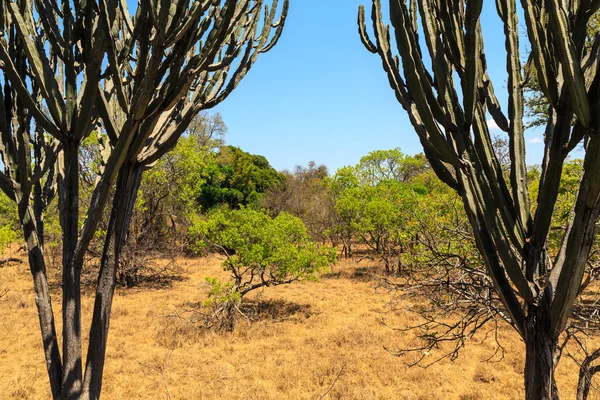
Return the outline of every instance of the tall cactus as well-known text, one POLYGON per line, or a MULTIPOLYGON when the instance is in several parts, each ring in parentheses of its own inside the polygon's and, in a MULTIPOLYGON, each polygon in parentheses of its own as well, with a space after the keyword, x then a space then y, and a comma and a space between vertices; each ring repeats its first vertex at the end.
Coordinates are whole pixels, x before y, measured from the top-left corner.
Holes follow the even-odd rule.
POLYGON ((62 1, 0 0, 0 83, 4 92, 0 95, 1 154, 4 168, 0 173, 0 188, 19 204, 19 215, 27 243, 52 395, 54 399, 98 399, 100 394, 116 263, 127 232, 130 215, 142 172, 173 147, 196 113, 214 106, 225 99, 237 86, 260 54, 270 50, 280 37, 287 14, 288 0, 281 7, 273 0, 270 8, 264 0, 139 0, 132 18, 126 0, 62 1), (107 204, 115 180, 118 189, 112 205, 111 218, 99 278, 84 376, 82 357, 80 275, 84 256, 107 204), (43 255, 43 213, 57 192, 63 238, 62 283, 62 357, 59 349, 43 255), (79 227, 79 152, 81 141, 95 131, 99 132, 103 149, 103 161, 83 226, 79 227))
POLYGON ((158 34, 147 40, 144 26, 151 17, 151 9, 138 8, 136 17, 131 21, 125 13, 120 17, 124 27, 129 25, 131 36, 120 39, 112 36, 109 40, 115 47, 108 52, 117 54, 118 48, 135 48, 135 61, 117 57, 113 59, 115 67, 100 96, 98 106, 103 119, 109 123, 107 147, 114 148, 122 138, 130 138, 131 142, 127 145, 126 157, 117 171, 116 190, 102 256, 84 383, 90 398, 97 398, 101 387, 101 374, 108 331, 108 321, 115 284, 115 276, 121 253, 127 237, 132 213, 143 173, 176 144, 177 140, 185 131, 195 115, 220 103, 233 91, 253 65, 259 55, 271 49, 279 39, 287 15, 288 0, 284 1, 279 20, 275 20, 277 13, 277 0, 273 0, 272 7, 263 6, 264 1, 230 1, 221 6, 219 1, 206 2, 201 10, 198 2, 189 5, 189 10, 178 9, 179 13, 158 34), (140 83, 130 77, 143 76, 159 83, 154 92, 140 94, 140 83), (169 49, 164 59, 152 64, 147 48, 164 48, 169 49), (213 28, 208 35, 203 31, 212 24, 213 28), (144 60, 139 58, 140 54, 148 54, 144 60), (264 11, 265 19, 260 19, 264 11))
POLYGON ((461 196, 479 248, 507 314, 507 319, 524 340, 526 349, 525 386, 527 399, 552 399, 558 396, 554 375, 558 339, 566 326, 583 279, 600 207, 600 114, 598 110, 600 79, 597 69, 600 52, 600 40, 597 35, 592 46, 585 47, 586 28, 590 18, 600 5, 597 1, 565 2, 554 0, 535 1, 520 0, 531 50, 530 63, 521 64, 516 0, 496 0, 497 13, 504 25, 508 98, 508 113, 501 109, 487 71, 480 17, 483 0, 421 0, 417 1, 389 0, 389 13, 394 35, 384 21, 380 0, 373 0, 371 15, 375 43, 367 31, 364 6, 359 7, 358 24, 360 37, 367 50, 379 55, 397 99, 406 111, 435 173, 461 196), (532 211, 528 197, 523 116, 524 71, 527 76, 534 67, 542 89, 550 104, 549 117, 545 133, 545 148, 536 209, 532 211), (548 254, 547 243, 551 218, 557 198, 562 167, 568 154, 584 139, 585 143, 584 170, 575 204, 558 254, 548 254), (508 134, 511 165, 509 178, 505 179, 491 143, 487 118, 488 112, 500 129, 508 134), (430 55, 431 65, 427 66, 422 57, 424 49, 430 55))

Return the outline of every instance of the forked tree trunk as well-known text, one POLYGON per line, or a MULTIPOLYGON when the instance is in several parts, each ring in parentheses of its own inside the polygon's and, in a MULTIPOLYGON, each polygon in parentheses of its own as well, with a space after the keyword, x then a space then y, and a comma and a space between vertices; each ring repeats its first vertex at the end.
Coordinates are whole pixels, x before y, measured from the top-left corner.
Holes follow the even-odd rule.
POLYGON ((528 400, 559 400, 559 395, 554 376, 555 368, 555 357, 557 349, 557 340, 553 338, 549 331, 548 311, 544 308, 537 308, 529 314, 525 324, 525 337, 526 359, 524 375, 526 398, 528 400))
POLYGON ((111 310, 116 280, 116 273, 122 249, 125 243, 129 228, 132 213, 141 181, 143 167, 136 165, 124 165, 119 172, 111 214, 105 240, 97 286, 89 343, 83 389, 82 400, 96 400, 100 398, 111 310))
POLYGON ((63 312, 63 365, 61 398, 67 400, 77 400, 81 394, 82 380, 82 357, 81 324, 80 266, 74 262, 74 256, 78 241, 79 211, 79 142, 71 141, 63 145, 63 156, 61 172, 58 183, 60 200, 59 214, 62 231, 63 251, 62 266, 63 264, 62 280, 63 302, 62 306, 63 312))

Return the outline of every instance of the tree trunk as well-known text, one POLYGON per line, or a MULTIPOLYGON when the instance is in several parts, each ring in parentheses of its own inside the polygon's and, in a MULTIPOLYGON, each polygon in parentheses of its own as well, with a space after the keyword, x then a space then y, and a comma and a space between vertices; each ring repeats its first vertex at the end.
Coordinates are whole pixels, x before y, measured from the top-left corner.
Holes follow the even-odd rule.
POLYGON ((526 400, 559 400, 559 395, 554 376, 555 368, 555 357, 557 349, 557 341, 549 332, 549 327, 548 312, 547 308, 532 308, 525 323, 525 335, 526 359, 524 376, 525 382, 526 400))
POLYGON ((122 249, 125 244, 133 209, 135 204, 143 170, 143 166, 126 164, 119 171, 114 199, 109 224, 106 235, 97 285, 90 335, 83 389, 82 399, 87 400, 91 399, 95 400, 100 398, 111 310, 116 280, 116 273, 122 249))
POLYGON ((81 271, 79 266, 74 263, 74 255, 78 240, 79 214, 79 162, 78 158, 79 144, 73 141, 64 143, 61 173, 59 178, 60 214, 60 219, 63 236, 63 256, 62 263, 63 267, 62 280, 63 302, 62 306, 63 328, 63 370, 61 396, 66 400, 76 399, 81 395, 82 375, 81 313, 80 276, 81 271))
POLYGON ((62 364, 58 344, 50 293, 46 273, 45 263, 42 250, 35 223, 34 213, 26 204, 19 201, 19 212, 27 247, 30 269, 34 283, 35 301, 37 308, 42 337, 47 370, 51 388, 52 398, 56 400, 60 399, 62 376, 62 364))

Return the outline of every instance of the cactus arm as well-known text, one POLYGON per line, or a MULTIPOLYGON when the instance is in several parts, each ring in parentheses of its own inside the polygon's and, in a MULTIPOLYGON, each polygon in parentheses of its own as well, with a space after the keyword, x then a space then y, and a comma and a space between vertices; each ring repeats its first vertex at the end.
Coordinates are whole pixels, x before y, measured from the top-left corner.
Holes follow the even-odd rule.
POLYGON ((44 28, 44 32, 47 36, 52 47, 52 51, 62 59, 64 57, 63 50, 65 47, 65 43, 61 35, 56 19, 56 15, 52 6, 47 0, 35 0, 36 8, 39 13, 45 17, 40 18, 44 28))
POLYGON ((485 92, 486 98, 486 104, 488 111, 492 117, 498 128, 505 132, 509 132, 509 124, 506 115, 502 112, 500 104, 495 94, 493 86, 491 81, 486 71, 483 78, 483 84, 485 92))
MULTIPOLYGON (((271 28, 275 29, 274 35, 268 44, 267 44, 261 49, 261 53, 265 53, 271 50, 278 42, 282 34, 286 19, 287 19, 289 8, 289 0, 284 0, 280 17, 277 22, 271 24, 271 28)), ((277 2, 275 1, 271 9, 273 13, 276 9, 277 2)), ((274 17, 274 13, 271 19, 272 21, 274 17)))
POLYGON ((102 66, 102 62, 105 52, 105 46, 107 42, 104 37, 102 28, 93 29, 90 25, 90 20, 92 20, 92 5, 88 1, 85 11, 88 17, 83 24, 85 30, 93 32, 92 37, 86 37, 83 45, 84 51, 87 55, 87 61, 85 71, 85 77, 77 101, 76 107, 77 107, 75 119, 79 121, 74 132, 75 140, 79 141, 91 133, 90 127, 93 123, 94 107, 99 90, 98 82, 102 66))
POLYGON ((58 88, 58 84, 54 75, 49 66, 49 62, 44 52, 40 52, 38 46, 33 39, 34 36, 29 25, 22 16, 16 3, 8 0, 6 4, 12 17, 15 21, 19 35, 23 42, 24 48, 30 61, 30 65, 37 83, 47 104, 54 121, 59 122, 59 127, 64 128, 65 121, 63 119, 65 111, 65 104, 58 88))
POLYGON ((107 48, 107 55, 110 61, 110 69, 113 77, 112 81, 116 92, 116 97, 122 110, 127 113, 129 109, 129 106, 126 93, 123 85, 122 78, 123 74, 122 73, 121 66, 118 60, 116 45, 117 37, 114 35, 110 26, 110 21, 108 13, 108 6, 106 0, 99 0, 100 18, 100 22, 103 26, 103 30, 106 36, 107 48))
POLYGON ((113 114, 109 111, 110 107, 106 98, 101 88, 99 88, 99 92, 96 101, 97 103, 96 107, 102 120, 102 125, 109 138, 111 144, 115 145, 117 143, 119 134, 119 129, 113 117, 113 114))
POLYGON ((482 42, 477 31, 479 27, 479 19, 482 8, 482 0, 471 0, 466 3, 466 10, 465 27, 466 31, 465 40, 465 78, 462 80, 463 84, 463 107, 465 114, 465 123, 464 128, 467 132, 473 122, 478 85, 481 74, 481 64, 479 58, 482 48, 482 42))
POLYGON ((514 291, 507 278, 496 252, 496 246, 489 233, 486 226, 485 218, 478 209, 475 195, 467 182, 464 174, 459 172, 458 177, 461 189, 459 193, 463 199, 467 211, 467 215, 476 233, 475 236, 476 243, 485 262, 489 274, 493 281, 502 302, 505 306, 510 317, 512 324, 522 336, 523 335, 525 315, 514 291))
POLYGON ((53 136, 60 139, 63 137, 62 133, 58 127, 41 111, 22 80, 21 79, 3 43, 0 40, 0 66, 12 84, 26 108, 30 111, 47 132, 53 136))
POLYGON ((600 140, 599 136, 593 136, 588 144, 584 161, 584 173, 581 179, 581 188, 578 193, 571 217, 567 227, 567 231, 550 277, 551 289, 554 295, 550 310, 551 331, 557 336, 563 331, 570 316, 573 304, 578 294, 588 258, 589 251, 594 241, 594 231, 600 208, 600 140))
POLYGON ((360 5, 359 10, 357 24, 358 26, 359 36, 363 44, 368 51, 374 54, 377 54, 377 47, 373 43, 369 37, 366 27, 365 20, 365 10, 363 5, 360 5))
POLYGON ((513 199, 524 234, 529 236, 532 223, 531 219, 530 204, 527 183, 527 172, 525 152, 524 126, 523 122, 524 112, 524 102, 521 84, 522 79, 521 72, 522 68, 520 60, 518 21, 516 4, 515 0, 497 0, 498 14, 504 23, 505 47, 507 52, 506 65, 508 73, 508 83, 509 97, 508 102, 509 124, 509 151, 511 163, 510 177, 513 199))
POLYGON ((179 41, 182 37, 192 29, 192 27, 200 21, 202 17, 211 6, 215 6, 218 2, 214 0, 209 1, 196 2, 185 18, 181 23, 181 24, 174 29, 166 40, 165 46, 170 46, 175 43, 179 41))
POLYGON ((560 0, 552 0, 553 7, 550 7, 549 15, 550 17, 550 26, 552 30, 554 41, 558 50, 561 60, 563 75, 573 103, 575 112, 579 121, 585 127, 589 127, 591 120, 591 112, 588 100, 584 77, 578 59, 574 43, 571 37, 567 35, 568 29, 566 16, 560 0))
MULTIPOLYGON (((405 5, 399 0, 392 0, 390 4, 390 11, 396 35, 396 40, 400 54, 404 61, 403 66, 407 86, 416 106, 420 111, 420 116, 434 146, 444 156, 443 160, 452 164, 456 165, 458 161, 442 134, 434 116, 439 117, 440 124, 449 130, 453 128, 443 113, 433 93, 431 85, 425 78, 424 67, 416 49, 417 45, 414 37, 408 30, 407 11, 405 5)), ((379 0, 375 0, 377 19, 382 20, 379 0)))
POLYGON ((556 107, 558 100, 558 92, 556 86, 553 82, 557 80, 556 74, 553 69, 551 54, 548 48, 547 38, 542 23, 543 14, 538 5, 531 1, 527 0, 520 0, 525 14, 525 20, 527 28, 527 33, 532 47, 531 51, 536 69, 540 87, 547 97, 552 106, 556 107))
MULTIPOLYGON (((436 120, 447 130, 454 130, 455 128, 451 124, 442 109, 433 92, 432 83, 428 73, 423 64, 419 43, 415 32, 411 30, 410 19, 406 5, 402 0, 392 0, 390 3, 390 13, 392 16, 392 24, 394 28, 396 42, 400 56, 404 59, 403 65, 406 82, 417 106, 421 110, 428 110, 428 112, 422 112, 422 117, 428 129, 432 132, 439 131, 436 120)), ((379 18, 382 18, 379 6, 378 8, 379 18)), ((438 136, 442 137, 441 132, 438 136)), ((444 142, 443 138, 440 142, 444 142)))

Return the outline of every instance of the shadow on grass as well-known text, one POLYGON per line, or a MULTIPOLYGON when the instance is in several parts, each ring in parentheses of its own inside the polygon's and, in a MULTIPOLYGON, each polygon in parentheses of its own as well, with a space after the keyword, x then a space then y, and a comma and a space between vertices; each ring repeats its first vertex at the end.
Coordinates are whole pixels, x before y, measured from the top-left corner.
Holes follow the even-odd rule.
POLYGON ((283 300, 265 300, 261 299, 253 300, 244 299, 231 315, 216 312, 214 307, 204 305, 203 302, 187 302, 179 307, 172 313, 165 316, 165 327, 158 336, 157 340, 161 345, 169 347, 176 347, 182 344, 208 340, 209 342, 214 339, 214 335, 218 336, 231 334, 244 335, 249 332, 248 328, 255 323, 265 322, 270 323, 278 323, 291 320, 301 322, 320 312, 314 312, 310 304, 300 304, 283 300))
POLYGON ((279 322, 284 321, 291 317, 300 317, 304 319, 310 318, 314 313, 310 304, 300 304, 279 299, 272 299, 270 300, 244 300, 239 307, 240 311, 252 322, 261 321, 268 321, 279 322))
POLYGON ((381 268, 370 266, 363 267, 352 268, 344 270, 340 270, 323 274, 321 276, 322 279, 348 279, 363 282, 377 281, 384 272, 381 268))
MULTIPOLYGON (((168 289, 172 287, 174 283, 186 281, 190 278, 183 275, 179 268, 166 268, 160 269, 146 268, 133 276, 122 276, 117 272, 116 288, 121 289, 120 294, 126 294, 130 290, 157 290, 168 289)), ((85 295, 93 293, 96 289, 99 270, 99 266, 88 266, 81 272, 81 292, 85 295)), ((49 287, 51 291, 61 290, 62 282, 59 269, 49 279, 49 287)))

